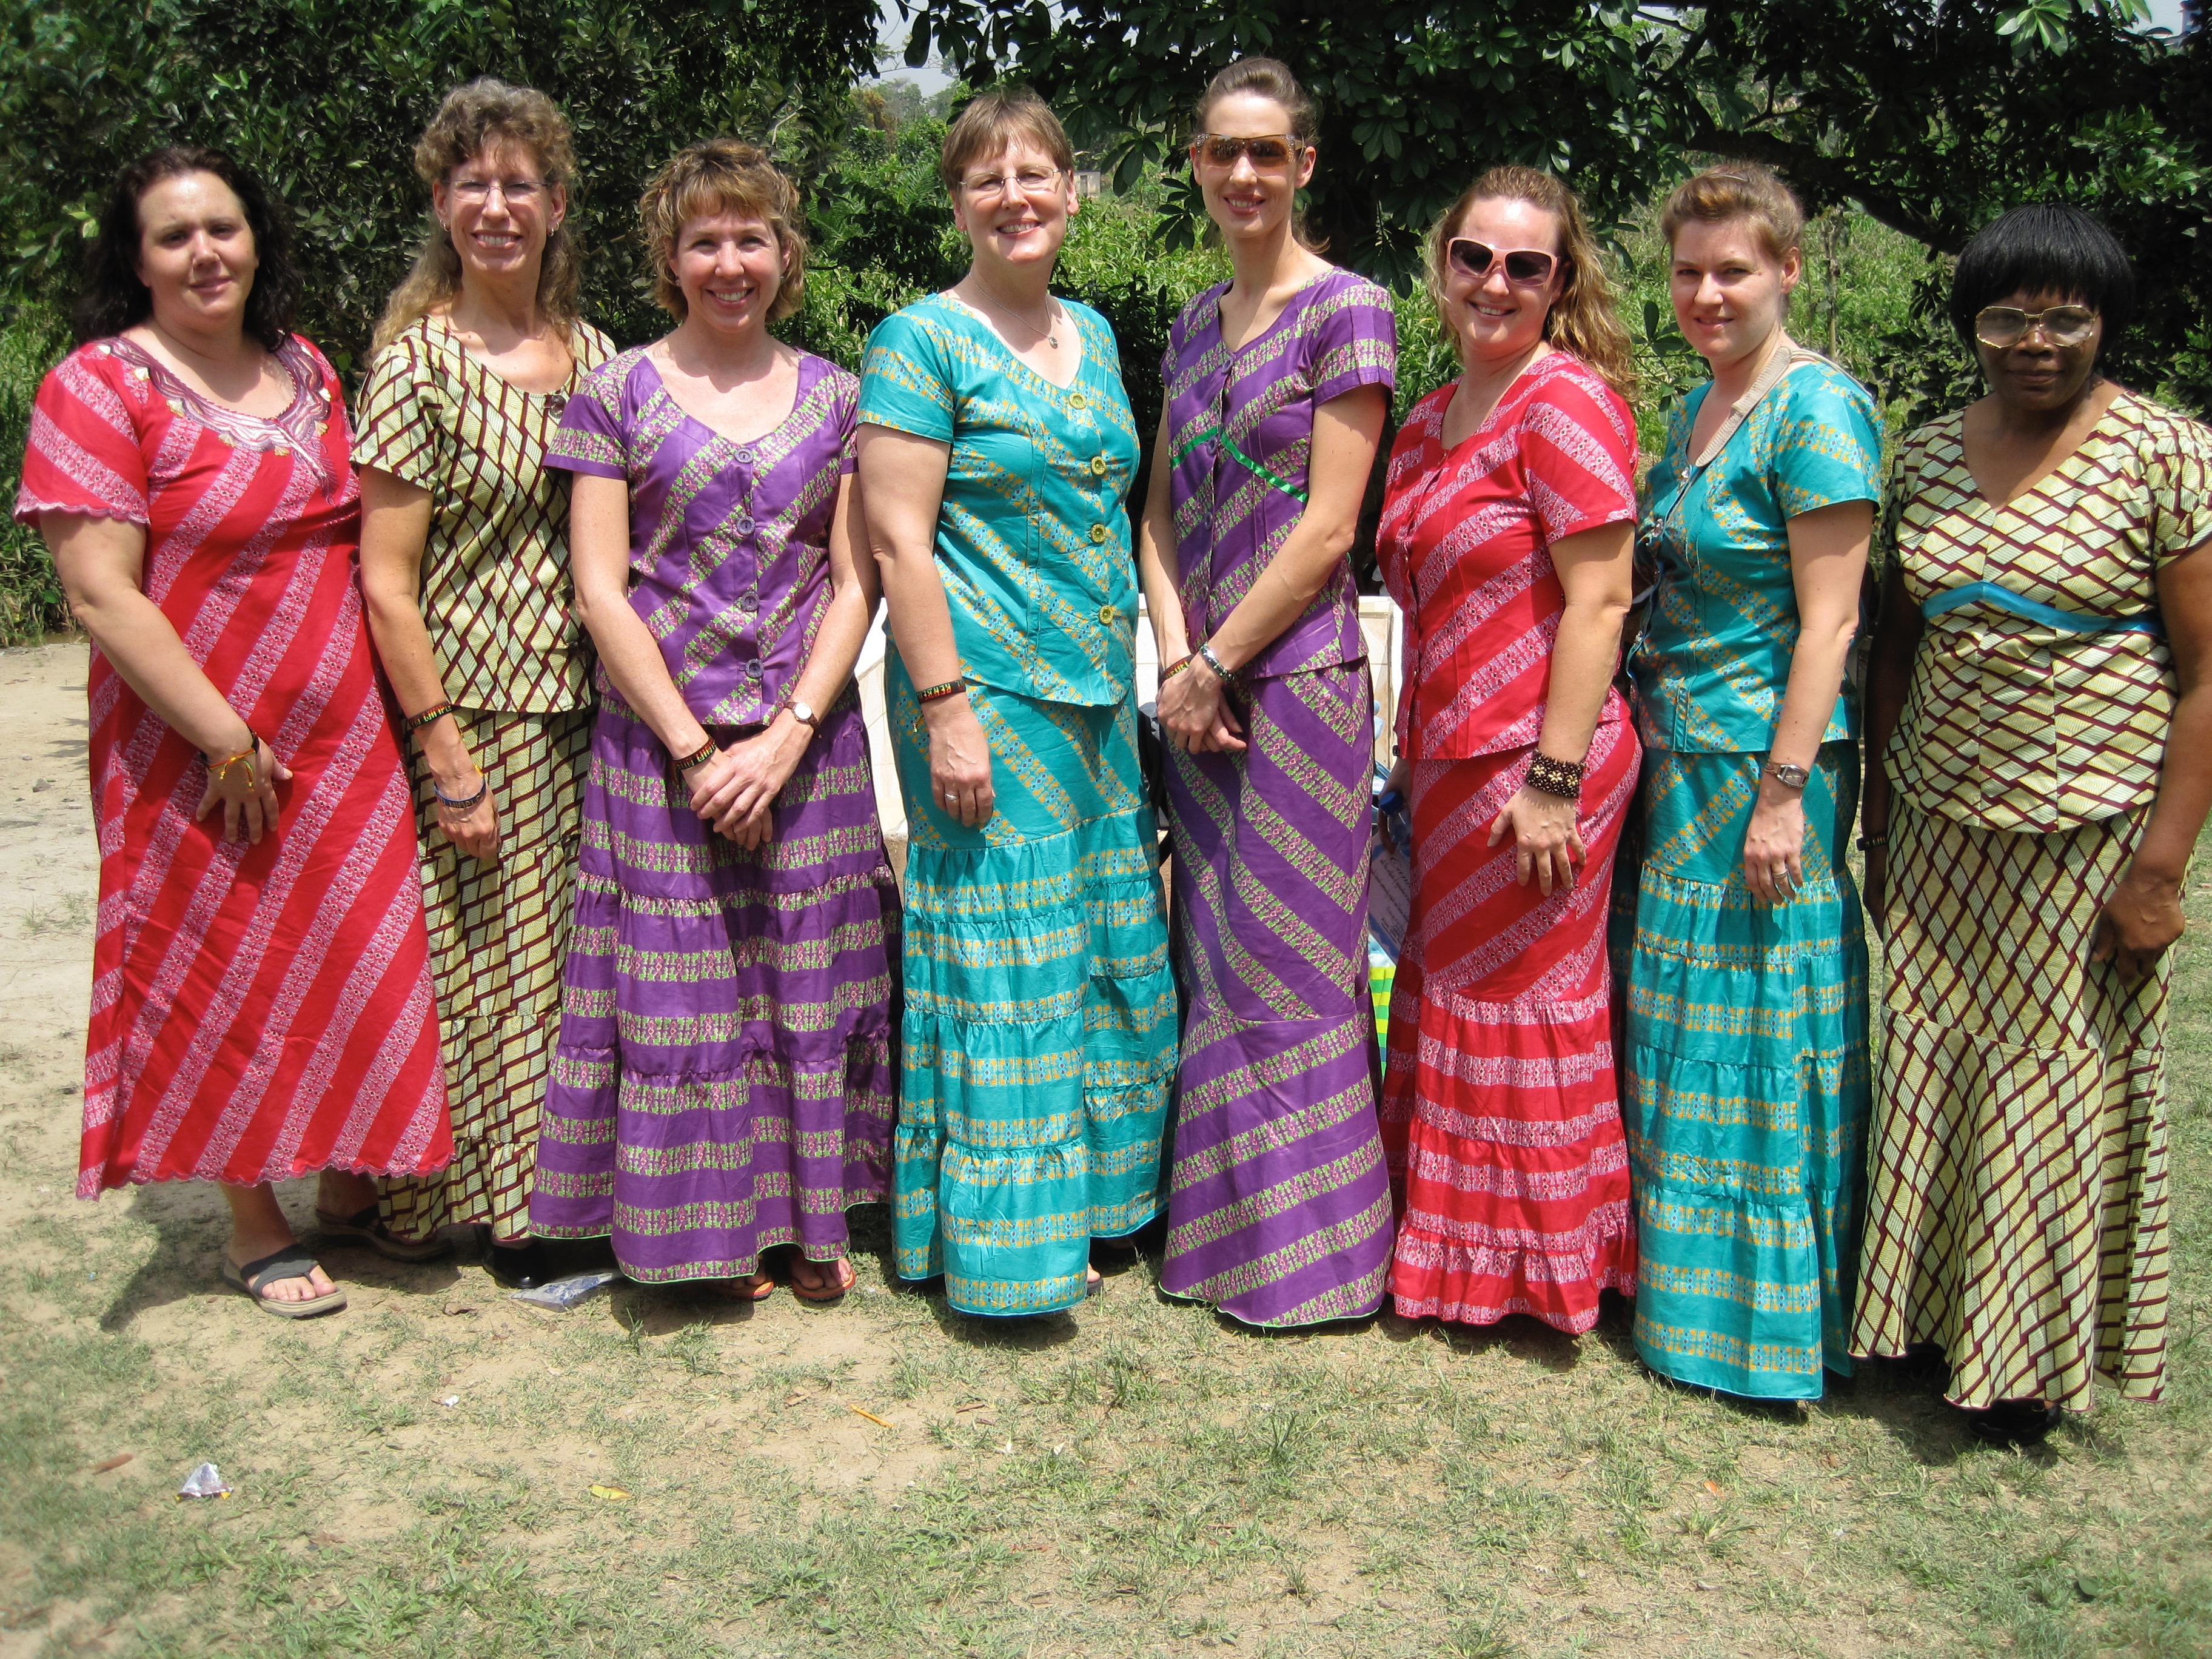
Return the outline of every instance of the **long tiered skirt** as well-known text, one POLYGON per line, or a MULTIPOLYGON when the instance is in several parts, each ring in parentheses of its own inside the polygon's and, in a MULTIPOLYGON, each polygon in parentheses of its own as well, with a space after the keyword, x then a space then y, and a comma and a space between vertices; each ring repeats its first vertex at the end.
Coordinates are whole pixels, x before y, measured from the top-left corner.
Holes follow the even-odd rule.
MULTIPOLYGON (((810 1261, 837 1261, 848 1252, 847 1207, 884 1196, 896 1075, 894 1054, 898 903, 874 803, 866 735, 856 690, 847 689, 773 807, 774 831, 764 848, 742 851, 696 817, 661 743, 613 698, 602 704, 594 736, 559 1042, 539 1149, 532 1230, 553 1238, 610 1236, 623 1273, 646 1283, 731 1278, 756 1273, 763 1250, 795 1243, 810 1261)), ((709 727, 726 744, 739 732, 709 727)))
POLYGON ((1144 796, 1132 703, 1098 708, 1043 702, 975 684, 968 694, 991 748, 997 810, 980 830, 963 826, 939 808, 929 782, 927 738, 910 680, 895 655, 886 665, 890 717, 911 836, 907 865, 902 1097, 896 1139, 895 1241, 898 1272, 911 1280, 943 1275, 949 1304, 965 1313, 1016 1316, 1068 1309, 1085 1297, 1091 1240, 1128 1235, 1159 1213, 1159 1151, 1176 1055, 1177 1002, 1167 953, 1152 808, 1144 796))
POLYGON ((542 715, 456 710, 463 738, 489 785, 497 810, 500 839, 495 860, 464 857, 438 829, 434 778, 417 756, 411 759, 420 868, 454 1144, 453 1162, 436 1176, 390 1178, 380 1183, 383 1217, 399 1236, 426 1237, 448 1223, 489 1223, 497 1238, 514 1239, 526 1234, 541 1114, 551 1070, 552 1047, 545 1039, 558 1020, 593 712, 586 708, 542 715))
POLYGON ((1771 906, 1757 902, 1742 881, 1741 857, 1764 757, 1648 751, 1638 826, 1620 888, 1631 908, 1616 936, 1626 988, 1623 1097, 1634 1170, 1640 1256, 1634 1340, 1646 1364, 1675 1380, 1755 1398, 1819 1398, 1825 1369, 1848 1375, 1847 1335, 1860 1225, 1864 1136, 1869 1103, 1867 1048, 1867 959, 1859 902, 1843 850, 1856 811, 1857 748, 1842 742, 1823 747, 1805 792, 1804 884, 1790 902, 1771 906))
POLYGON ((2090 1409, 2093 1373, 2104 1372, 2127 1399, 2156 1400, 2162 1388, 2170 1262, 2164 1059, 2172 952, 2133 986, 2089 956, 2098 918, 2139 845, 2150 808, 2047 835, 1978 829, 1899 802, 1892 817, 1887 885, 1886 1026, 1878 1052, 1869 1217, 1851 1346, 1861 1354, 1897 1355, 1918 1344, 1939 1345, 1950 1367, 1949 1398, 1962 1407, 2037 1398, 2081 1413, 2090 1409))
POLYGON ((1390 1198, 1376 1116, 1374 1029, 1366 990, 1366 871, 1371 820, 1372 690, 1364 662, 1259 680, 1240 704, 1249 746, 1242 753, 1172 754, 1170 803, 1176 887, 1175 943, 1189 1000, 1177 1091, 1164 1291, 1213 1304, 1248 1324, 1290 1327, 1370 1314, 1380 1307, 1391 1247, 1390 1198))
POLYGON ((1637 1255, 1613 1051, 1606 931, 1613 860, 1637 777, 1638 744, 1627 722, 1600 726, 1585 763, 1580 827, 1588 856, 1572 886, 1544 896, 1537 882, 1517 885, 1512 843, 1487 846, 1490 826, 1524 781, 1534 747, 1462 760, 1416 762, 1411 782, 1415 890, 1407 939, 1395 977, 1381 1121, 1392 1182, 1401 1207, 1389 1284, 1399 1314, 1483 1324, 1524 1312, 1571 1333, 1595 1325, 1602 1290, 1633 1291, 1637 1255))

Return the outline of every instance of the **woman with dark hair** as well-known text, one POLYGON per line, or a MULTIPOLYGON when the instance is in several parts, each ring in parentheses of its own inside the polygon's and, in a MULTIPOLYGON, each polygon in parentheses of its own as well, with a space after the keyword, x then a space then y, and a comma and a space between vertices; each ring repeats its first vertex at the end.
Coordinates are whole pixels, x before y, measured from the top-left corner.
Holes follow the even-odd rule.
POLYGON ((833 1302, 854 1284, 846 1210, 885 1194, 895 1099, 898 897, 877 815, 867 737, 853 673, 878 598, 852 481, 857 380, 832 362, 778 341, 769 326, 799 308, 806 252, 796 186, 760 149, 730 137, 682 149, 648 181, 639 207, 655 296, 677 323, 666 337, 610 359, 569 401, 545 464, 571 475, 576 607, 599 651, 599 690, 560 1031, 530 1213, 534 1232, 550 1237, 611 1237, 617 1261, 632 1279, 699 1284, 748 1301, 774 1293, 768 1252, 783 1250, 794 1296, 833 1302))
POLYGON ((1139 553, 1164 665, 1158 708, 1170 753, 1169 808, 1175 855, 1175 940, 1189 997, 1180 1068, 1163 1290, 1205 1301, 1255 1326, 1295 1326, 1370 1314, 1381 1305, 1390 1244, 1389 1196, 1374 1109, 1374 1030, 1366 991, 1366 861, 1372 816, 1373 697, 1348 555, 1387 415, 1395 368, 1395 326, 1387 292, 1324 259, 1296 234, 1295 198, 1316 166, 1314 106, 1283 64, 1248 57, 1220 71, 1199 103, 1189 159, 1206 207, 1229 251, 1235 276, 1191 301, 1173 327, 1164 369, 1166 392, 1139 553))
POLYGON ((1897 460, 1886 536, 1889 553, 1869 684, 1869 767, 1863 819, 1869 903, 1886 940, 1886 1019, 1877 1049, 1869 1217, 1851 1346, 1867 1355, 1938 1348, 1948 1369, 1948 1396, 1982 1437, 2017 1444, 2041 1438, 2065 1412, 2087 1413, 2098 1371, 2130 1399, 2157 1399, 2164 1373, 2169 1224, 2163 1054, 2182 877, 2212 800, 2212 432, 2106 380, 2101 362, 2124 334, 2134 296, 2131 268, 2110 232, 2085 212, 2055 204, 2013 210, 1980 233, 1960 255, 1949 302, 1953 322, 1976 352, 1989 395, 1912 433, 1897 460))
POLYGON ((614 348, 576 313, 580 263, 568 222, 574 146, 566 118, 544 94, 486 77, 449 92, 415 148, 415 167, 431 195, 432 226, 413 273, 393 292, 380 325, 354 442, 363 501, 362 565, 371 629, 410 737, 419 852, 455 1139, 454 1163, 434 1179, 384 1182, 380 1213, 325 1220, 400 1261, 443 1253, 436 1231, 448 1222, 483 1226, 493 1278, 526 1289, 546 1273, 527 1225, 539 1121, 552 1059, 544 1034, 557 1017, 592 719, 589 645, 571 613, 567 489, 543 457, 568 398, 614 348))
POLYGON ((1438 222, 1429 243, 1428 278, 1463 366, 1461 375, 1414 407, 1394 446, 1377 544, 1385 580, 1407 617, 1395 783, 1411 801, 1414 893, 1392 1001, 1380 1122, 1400 1217, 1389 1281, 1398 1313, 1481 1325, 1526 1312, 1569 1333, 1592 1328, 1602 1291, 1633 1286, 1636 1249, 1610 1036, 1610 984, 1604 937, 1613 856, 1637 776, 1639 745, 1613 678, 1632 589, 1635 440, 1629 350, 1598 248, 1571 191, 1547 173, 1504 166, 1482 175, 1438 222))
POLYGON ((1072 147, 1054 115, 1032 92, 1000 88, 975 97, 946 133, 939 170, 973 258, 961 282, 890 317, 872 335, 860 394, 860 471, 869 535, 883 571, 895 652, 885 665, 890 720, 909 818, 902 1061, 894 1226, 897 1272, 913 1280, 943 1275, 948 1303, 964 1313, 1021 1316, 1074 1308, 1100 1280, 1090 1265, 1092 1240, 1126 1238, 1159 1213, 1158 1159, 1176 1052, 1176 996, 1168 960, 1153 815, 1138 762, 1133 692, 1136 582, 1123 506, 1140 450, 1111 328, 1095 311, 1052 295, 1051 277, 1077 204, 1072 147))
POLYGON ((1793 343, 1784 325, 1801 271, 1802 208, 1767 169, 1740 163, 1698 174, 1672 192, 1662 212, 1675 319, 1713 373, 1673 410, 1661 459, 1650 475, 1643 541, 1654 588, 1647 622, 1630 655, 1645 768, 1620 890, 1616 970, 1625 982, 1624 1108, 1635 1176, 1639 1259, 1634 1341, 1645 1364, 1674 1380, 1753 1398, 1818 1399, 1829 1370, 1845 1375, 1868 1109, 1867 966, 1858 899, 1846 861, 1858 780, 1856 700, 1844 688, 1880 483, 1880 426, 1869 394, 1840 368, 1793 343))
POLYGON ((319 1209, 349 1217, 376 1203, 370 1176, 428 1176, 448 1161, 451 1146, 405 775, 370 651, 354 565, 360 510, 338 380, 315 347, 288 329, 297 286, 282 223, 252 178, 214 151, 167 148, 125 169, 102 215, 78 314, 85 341, 41 385, 15 513, 47 540, 75 615, 91 637, 89 750, 101 865, 79 1194, 154 1179, 209 1179, 222 1183, 233 1218, 221 1274, 266 1311, 292 1319, 338 1310, 345 1298, 295 1237, 269 1182, 321 1170, 319 1209))

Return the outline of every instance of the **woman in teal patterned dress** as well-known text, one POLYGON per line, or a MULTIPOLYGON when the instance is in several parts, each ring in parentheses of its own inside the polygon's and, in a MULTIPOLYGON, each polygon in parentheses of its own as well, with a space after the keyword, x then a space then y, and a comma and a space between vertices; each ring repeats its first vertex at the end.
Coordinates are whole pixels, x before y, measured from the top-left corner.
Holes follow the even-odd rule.
POLYGON ((886 319, 871 339, 860 390, 859 474, 872 544, 883 569, 895 651, 887 665, 887 697, 908 821, 901 1115, 896 1141, 894 1238, 897 1271, 910 1280, 943 1276, 950 1305, 973 1315, 1030 1316, 1073 1308, 1095 1285, 1091 1241, 1130 1235, 1160 1212, 1158 1164, 1178 1037, 1152 813, 1137 758, 1133 690, 1136 582, 1123 503, 1140 452, 1111 329, 1094 311, 1051 296, 1049 278, 1074 205, 1073 155, 1059 123, 1032 94, 994 92, 975 99, 946 136, 941 171, 975 258, 961 283, 886 319))
POLYGON ((1714 373, 1675 410, 1662 458, 1651 474, 1643 539, 1657 579, 1648 624, 1631 658, 1645 765, 1640 805, 1641 867, 1624 858, 1615 943, 1627 1002, 1622 1089, 1641 1248, 1634 1339, 1646 1364, 1677 1381, 1755 1398, 1819 1398, 1825 1369, 1846 1373, 1869 1097, 1867 961, 1857 896, 1844 860, 1858 782, 1856 705, 1843 688, 1879 486, 1880 437, 1871 399, 1846 374, 1791 343, 1782 325, 1800 268, 1801 210, 1764 169, 1739 165, 1688 180, 1665 207, 1676 319, 1714 373))

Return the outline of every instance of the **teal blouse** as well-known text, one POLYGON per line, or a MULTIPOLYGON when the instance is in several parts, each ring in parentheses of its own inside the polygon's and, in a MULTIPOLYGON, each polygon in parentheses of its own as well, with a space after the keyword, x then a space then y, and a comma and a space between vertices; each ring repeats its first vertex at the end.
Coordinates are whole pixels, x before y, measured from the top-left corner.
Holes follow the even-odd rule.
MULTIPOLYGON (((1639 735, 1646 746, 1680 753, 1765 753, 1770 747, 1800 629, 1786 526, 1791 517, 1839 502, 1881 499, 1880 420, 1868 392, 1844 372, 1821 362, 1791 369, 1686 492, 1692 428, 1711 382, 1683 398, 1671 416, 1663 455, 1649 475, 1638 563, 1657 580, 1644 631, 1630 654, 1639 735)), ((1855 738, 1858 731, 1856 700, 1847 684, 1832 714, 1822 742, 1855 738)))
POLYGON ((1095 310, 1064 300, 1084 342, 1081 370, 1068 388, 1058 388, 1018 361, 977 314, 940 293, 889 317, 872 333, 863 367, 858 421, 946 442, 951 447, 935 548, 965 676, 981 684, 1045 701, 1085 705, 1115 705, 1131 694, 1137 589, 1125 500, 1139 461, 1139 442, 1111 327, 1095 310))

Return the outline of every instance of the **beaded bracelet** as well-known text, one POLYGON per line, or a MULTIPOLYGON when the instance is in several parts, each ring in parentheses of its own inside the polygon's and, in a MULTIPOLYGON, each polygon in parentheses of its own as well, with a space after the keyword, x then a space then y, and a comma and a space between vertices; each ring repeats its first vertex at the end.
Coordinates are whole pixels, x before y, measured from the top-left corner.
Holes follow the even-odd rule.
POLYGON ((679 773, 686 772, 705 763, 714 757, 719 751, 718 746, 710 734, 700 749, 690 755, 678 759, 676 764, 679 773))
POLYGON ((918 702, 927 704, 954 696, 967 690, 967 683, 963 678, 957 678, 951 680, 918 689, 915 694, 918 702))
POLYGON ((1863 835, 1856 838, 1856 845, 1859 850, 1887 849, 1890 837, 1886 830, 1863 835))
POLYGON ((1194 654, 1211 670, 1223 684, 1233 686, 1236 683, 1236 673, 1224 665, 1214 653, 1209 643, 1201 643, 1195 649, 1194 654))
POLYGON ((422 713, 405 718, 404 721, 404 733, 410 737, 441 718, 453 712, 453 705, 448 701, 440 701, 422 713))
POLYGON ((1581 763, 1566 762, 1537 752, 1532 758, 1526 780, 1527 786, 1557 798, 1578 801, 1584 769, 1581 763))
POLYGON ((1188 666, 1195 653, 1187 653, 1161 670, 1158 678, 1162 684, 1188 666))

